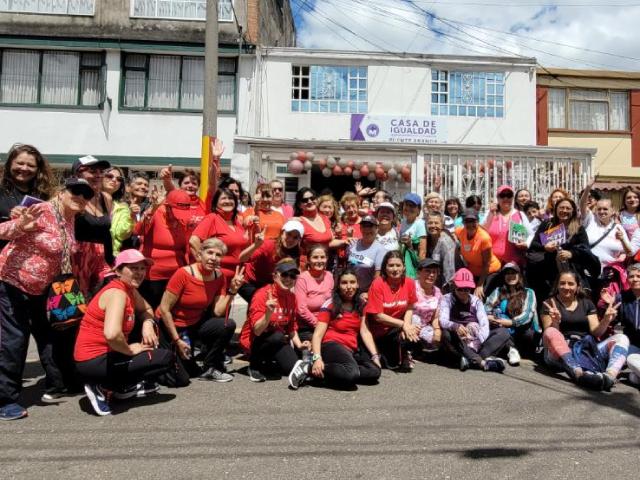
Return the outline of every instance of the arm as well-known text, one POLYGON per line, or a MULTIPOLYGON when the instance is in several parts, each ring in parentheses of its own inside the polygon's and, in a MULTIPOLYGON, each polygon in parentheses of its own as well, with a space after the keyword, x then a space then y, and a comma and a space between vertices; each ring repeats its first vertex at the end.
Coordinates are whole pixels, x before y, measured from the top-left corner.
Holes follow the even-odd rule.
POLYGON ((195 235, 192 235, 189 240, 189 245, 191 250, 191 254, 192 254, 194 258, 197 258, 197 254, 200 250, 201 245, 201 241, 199 237, 195 235))
POLYGON ((141 295, 136 291, 134 292, 135 304, 135 309, 136 315, 142 318, 142 332, 143 344, 152 346, 157 348, 159 344, 158 336, 157 335, 153 309, 141 295))
POLYGON ((129 345, 125 336, 122 330, 123 320, 127 297, 123 291, 112 289, 104 293, 100 299, 100 307, 104 307, 105 317, 103 330, 106 341, 111 349, 118 352, 129 356, 133 356, 144 351, 151 350, 151 346, 138 343, 129 345))
POLYGON ((159 173, 159 176, 162 180, 165 191, 168 193, 176 188, 172 180, 173 175, 172 172, 172 166, 170 163, 168 166, 161 169, 159 173))
POLYGON ((419 242, 418 249, 418 256, 419 260, 422 260, 426 258, 427 250, 427 240, 426 236, 422 237, 421 237, 419 242))
POLYGON ((116 203, 112 215, 110 232, 113 240, 119 244, 131 236, 133 228, 133 221, 130 209, 125 203, 116 203))
POLYGON ((452 331, 456 331, 457 327, 457 323, 450 320, 450 312, 451 306, 449 296, 444 296, 440 304, 439 311, 439 322, 441 329, 452 331))
POLYGON ((489 272, 490 263, 491 259, 492 252, 491 248, 487 248, 481 252, 482 260, 482 266, 480 275, 477 284, 474 294, 479 297, 481 300, 484 296, 484 284, 489 272))
POLYGON ((432 326, 434 330, 433 337, 433 342, 434 346, 439 345, 441 341, 442 334, 442 330, 440 326, 439 315, 440 317, 440 308, 434 314, 432 321, 432 326))
POLYGON ((310 325, 315 327, 318 322, 317 315, 310 311, 307 304, 308 294, 306 279, 302 277, 299 277, 295 284, 294 291, 296 299, 296 311, 297 315, 310 325))
POLYGON ((255 234, 253 243, 246 248, 240 253, 239 258, 239 262, 243 263, 249 260, 255 251, 256 251, 262 246, 264 242, 266 229, 266 225, 261 231, 255 234))
POLYGON ((488 338, 489 334, 489 323, 488 318, 481 300, 477 298, 475 300, 476 314, 480 328, 480 340, 483 342, 488 338))
MULTIPOLYGON (((312 343, 312 351, 314 354, 319 356, 321 352, 321 344, 325 334, 328 328, 328 323, 324 322, 318 322, 314 331, 311 343, 312 343)), ((313 362, 312 371, 313 375, 320 378, 323 378, 324 364, 321 356, 313 362)))
POLYGON ((231 280, 228 289, 224 276, 220 277, 223 279, 219 295, 215 297, 213 311, 215 316, 220 317, 226 315, 227 310, 231 302, 244 282, 244 275, 245 267, 237 266, 235 272, 234 276, 231 280))
POLYGON ((591 314, 587 317, 589 324, 589 328, 592 336, 596 338, 602 337, 605 333, 611 322, 615 317, 612 318, 605 313, 602 320, 599 320, 597 314, 591 314))
POLYGON ((580 197, 579 202, 579 208, 581 217, 584 218, 588 210, 588 198, 591 190, 595 182, 595 178, 592 178, 584 189, 580 197))

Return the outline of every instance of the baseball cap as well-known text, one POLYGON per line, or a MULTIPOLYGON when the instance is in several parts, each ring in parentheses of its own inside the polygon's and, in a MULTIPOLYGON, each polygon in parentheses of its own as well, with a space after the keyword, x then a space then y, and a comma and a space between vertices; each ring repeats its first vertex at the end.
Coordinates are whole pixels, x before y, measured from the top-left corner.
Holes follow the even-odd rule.
POLYGON ((187 222, 192 218, 191 207, 191 200, 189 194, 183 190, 179 189, 174 189, 168 193, 165 200, 165 204, 170 207, 173 215, 180 221, 187 222))
POLYGON ((512 270, 517 272, 518 273, 522 272, 521 271, 521 270, 517 263, 513 262, 508 262, 501 268, 501 272, 504 272, 508 270, 512 270))
POLYGON ((282 274, 283 273, 287 273, 295 271, 298 274, 300 274, 298 267, 294 261, 288 261, 281 263, 276 266, 275 271, 282 274))
POLYGON ((421 260, 419 264, 418 265, 418 270, 434 267, 441 268, 440 262, 437 261, 433 259, 427 258, 422 260, 421 260))
POLYGON ((105 160, 100 160, 96 158, 91 155, 86 155, 88 156, 81 157, 75 160, 72 166, 72 173, 76 174, 78 169, 82 167, 96 167, 106 169, 111 167, 111 163, 105 160))
POLYGON ((74 177, 72 177, 65 180, 65 189, 71 191, 72 194, 77 195, 82 195, 86 200, 92 199, 95 195, 94 191, 86 180, 74 177))
POLYGON ((395 215, 395 206, 390 202, 385 202, 387 201, 379 203, 376 207, 375 210, 377 213, 379 209, 383 208, 387 208, 391 209, 394 213, 395 215))
POLYGON ((404 197, 403 201, 406 202, 410 202, 420 207, 422 206, 422 201, 419 195, 418 195, 414 193, 407 193, 404 197))
POLYGON ((139 250, 131 249, 127 249, 122 251, 116 256, 114 266, 113 268, 114 270, 123 265, 130 264, 134 264, 140 262, 144 262, 147 266, 151 266, 154 262, 150 259, 145 257, 139 250))
POLYGON ((287 232, 291 232, 296 231, 300 234, 301 238, 304 234, 304 227, 300 221, 296 220, 289 220, 282 226, 282 231, 287 232))
POLYGON ((464 220, 470 219, 479 220, 479 218, 478 214, 476 210, 472 208, 469 208, 464 210, 463 219, 464 220))
POLYGON ((497 192, 497 196, 499 196, 503 193, 505 192, 509 192, 514 195, 514 191, 512 187, 508 185, 502 185, 498 187, 497 192))
POLYGON ((469 270, 465 268, 461 268, 454 274, 453 281, 454 285, 458 288, 468 288, 475 289, 476 285, 472 274, 469 270))
POLYGON ((361 219, 360 223, 362 224, 365 223, 373 225, 379 225, 379 223, 375 216, 371 215, 366 215, 361 219))

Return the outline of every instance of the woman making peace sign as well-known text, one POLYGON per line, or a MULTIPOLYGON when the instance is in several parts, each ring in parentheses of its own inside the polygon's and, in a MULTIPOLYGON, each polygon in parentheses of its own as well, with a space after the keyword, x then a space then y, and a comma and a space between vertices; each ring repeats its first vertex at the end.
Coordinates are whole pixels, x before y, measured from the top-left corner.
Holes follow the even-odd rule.
POLYGON ((616 318, 619 305, 610 302, 601 320, 598 319, 596 308, 592 301, 585 297, 576 273, 571 270, 560 273, 556 283, 555 294, 544 303, 544 310, 541 318, 544 329, 543 337, 545 362, 551 367, 565 370, 577 384, 595 390, 610 390, 625 362, 630 340, 623 334, 616 334, 602 341, 597 340, 604 336, 611 322, 616 318))
POLYGON ((236 324, 232 319, 226 319, 226 314, 232 299, 244 282, 244 267, 236 267, 235 273, 228 286, 225 278, 220 269, 220 260, 228 251, 221 239, 210 238, 201 243, 197 258, 197 262, 177 270, 169 281, 157 312, 164 323, 163 342, 167 347, 171 344, 176 345, 178 366, 174 386, 186 386, 189 382, 189 377, 198 376, 202 380, 210 380, 218 382, 228 382, 233 380, 233 376, 225 372, 224 361, 224 352, 235 332, 236 324), (193 360, 192 347, 195 342, 199 343, 204 354, 204 371, 201 371, 193 360))

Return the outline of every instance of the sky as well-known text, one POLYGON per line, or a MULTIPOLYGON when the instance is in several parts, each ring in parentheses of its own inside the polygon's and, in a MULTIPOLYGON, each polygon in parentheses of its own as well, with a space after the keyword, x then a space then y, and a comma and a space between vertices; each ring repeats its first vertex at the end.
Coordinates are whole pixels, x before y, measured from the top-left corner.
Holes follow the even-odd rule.
POLYGON ((297 41, 299 47, 370 51, 409 52, 416 53, 535 57, 540 65, 547 67, 640 71, 640 0, 486 0, 443 0, 437 1, 415 0, 290 0, 297 30, 297 41))

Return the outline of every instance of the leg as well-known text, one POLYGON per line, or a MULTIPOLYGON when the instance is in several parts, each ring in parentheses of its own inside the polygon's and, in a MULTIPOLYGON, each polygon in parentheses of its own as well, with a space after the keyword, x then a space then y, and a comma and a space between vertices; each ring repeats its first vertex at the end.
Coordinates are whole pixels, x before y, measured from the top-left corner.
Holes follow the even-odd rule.
POLYGON ((629 376, 629 380, 635 385, 640 385, 640 347, 634 345, 630 345, 628 352, 627 363, 632 375, 629 376))
POLYGON ((353 355, 358 365, 359 373, 359 377, 356 383, 369 385, 376 384, 380 378, 381 370, 377 365, 373 363, 368 352, 367 353, 361 345, 358 350, 353 355))
POLYGON ((298 332, 299 337, 301 341, 311 341, 314 332, 314 328, 308 325, 304 324, 305 325, 299 325, 298 332))
POLYGON ((465 344, 459 337, 456 332, 445 330, 442 331, 442 341, 455 356, 459 358, 461 357, 466 359, 474 368, 480 368, 483 359, 479 354, 465 344))
POLYGON ((242 298, 249 304, 251 303, 251 300, 257 289, 257 288, 254 284, 250 283, 246 283, 242 285, 238 291, 239 296, 242 298))
POLYGON ((511 343, 511 337, 508 330, 504 328, 498 328, 491 330, 489 336, 482 345, 478 353, 483 359, 492 356, 496 356, 511 343))
POLYGON ((567 342, 561 332, 557 329, 553 327, 549 327, 543 332, 544 354, 545 362, 552 367, 566 370, 574 378, 576 370, 581 370, 580 366, 573 354, 567 342))
POLYGON ((385 366, 388 368, 394 368, 399 366, 402 358, 400 340, 400 328, 392 328, 385 335, 375 339, 377 345, 380 352, 383 356, 385 360, 385 366))
MULTIPOLYGON (((281 332, 274 332, 272 333, 266 333, 254 338, 251 348, 250 359, 250 368, 253 369, 260 370, 264 362, 272 360, 277 360, 276 357, 277 353, 286 346, 288 346, 295 357, 291 363, 291 369, 297 360, 295 353, 289 344, 287 337, 281 332)), ((286 372, 288 375, 289 371, 286 372)))
POLYGON ((626 360, 629 347, 629 340, 627 336, 623 334, 616 334, 598 344, 598 351, 608 358, 608 363, 606 373, 615 379, 624 366, 626 360))
POLYGON ((29 318, 27 313, 29 308, 27 298, 20 290, 0 280, 0 407, 8 404, 17 403, 22 387, 22 376, 26 359, 30 332, 29 318))
POLYGON ((204 364, 205 368, 211 367, 220 371, 224 371, 224 352, 234 334, 236 326, 235 322, 231 318, 227 321, 223 318, 209 318, 200 322, 195 328, 198 337, 202 343, 205 351, 204 364))
POLYGON ((354 385, 360 377, 360 371, 358 365, 351 351, 341 344, 334 342, 327 342, 322 344, 322 353, 323 361, 325 366, 324 373, 327 383, 342 387, 348 387, 354 385))

